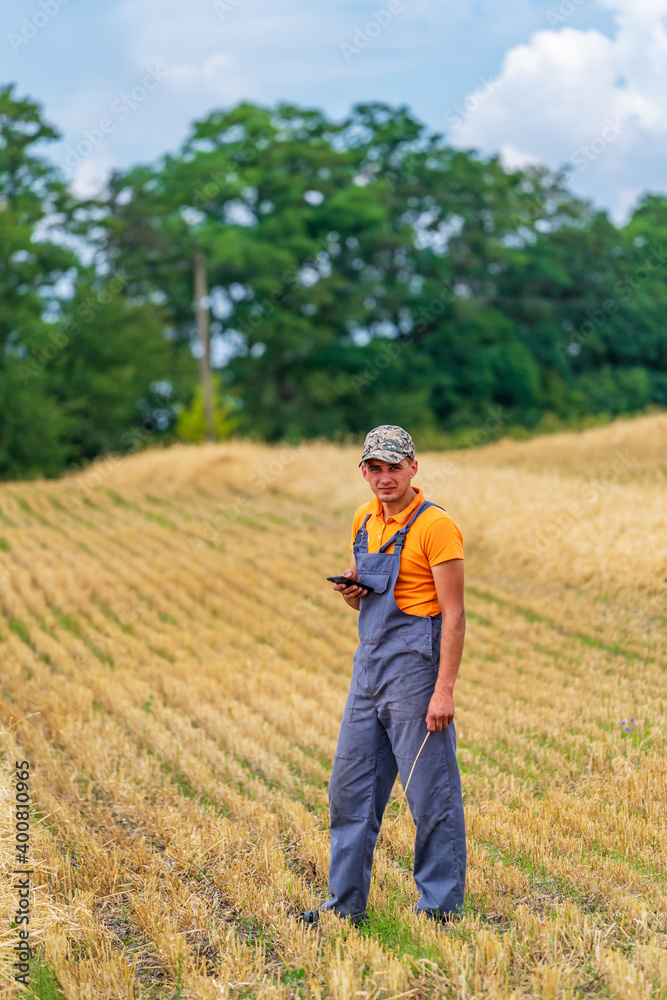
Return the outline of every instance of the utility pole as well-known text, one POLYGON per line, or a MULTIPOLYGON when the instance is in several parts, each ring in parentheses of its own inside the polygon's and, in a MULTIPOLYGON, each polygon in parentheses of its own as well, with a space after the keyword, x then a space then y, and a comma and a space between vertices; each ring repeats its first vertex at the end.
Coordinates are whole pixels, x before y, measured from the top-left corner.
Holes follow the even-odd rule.
POLYGON ((202 392, 203 408, 207 440, 214 441, 216 436, 210 363, 209 332, 209 302, 207 286, 206 264, 203 252, 196 252, 194 262, 194 284, 197 322, 199 341, 201 349, 200 368, 200 376, 202 392))

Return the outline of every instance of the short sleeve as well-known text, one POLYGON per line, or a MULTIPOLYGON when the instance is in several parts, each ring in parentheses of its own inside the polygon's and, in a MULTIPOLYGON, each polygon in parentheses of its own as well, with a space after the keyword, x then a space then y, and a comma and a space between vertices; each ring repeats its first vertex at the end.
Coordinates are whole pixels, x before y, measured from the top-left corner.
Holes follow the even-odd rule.
POLYGON ((423 548, 430 566, 456 558, 464 559, 463 540, 459 528, 449 516, 445 515, 436 519, 429 527, 423 542, 423 548))

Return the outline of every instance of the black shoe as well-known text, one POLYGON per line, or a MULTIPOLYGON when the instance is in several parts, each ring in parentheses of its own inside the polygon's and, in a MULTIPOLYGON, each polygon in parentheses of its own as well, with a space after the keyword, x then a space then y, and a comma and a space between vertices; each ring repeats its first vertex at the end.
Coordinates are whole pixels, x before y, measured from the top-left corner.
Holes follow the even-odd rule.
POLYGON ((443 924, 453 924, 456 920, 460 919, 460 914, 452 912, 445 912, 441 914, 437 911, 433 911, 415 906, 413 911, 420 914, 433 921, 443 924))
MULTIPOLYGON (((304 911, 297 916, 297 920, 307 926, 318 925, 321 906, 319 909, 304 911)), ((354 917, 345 917, 335 914, 342 920, 348 920, 357 927, 368 922, 368 918, 366 914, 362 914, 354 917)))

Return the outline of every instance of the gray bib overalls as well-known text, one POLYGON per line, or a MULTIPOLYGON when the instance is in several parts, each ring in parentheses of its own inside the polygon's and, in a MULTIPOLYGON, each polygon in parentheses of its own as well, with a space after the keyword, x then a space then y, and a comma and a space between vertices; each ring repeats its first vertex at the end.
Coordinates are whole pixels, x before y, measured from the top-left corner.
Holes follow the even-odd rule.
MULTIPOLYGON (((382 817, 398 772, 404 787, 427 731, 425 719, 438 672, 442 615, 419 616, 404 613, 395 602, 394 591, 405 537, 415 519, 432 504, 425 500, 404 526, 375 553, 368 552, 367 515, 355 538, 353 548, 359 579, 375 589, 360 600, 359 645, 354 655, 352 679, 344 711, 329 786, 331 845, 329 888, 332 897, 323 905, 354 919, 364 914, 369 893, 373 853, 382 817), (393 553, 385 551, 394 543, 393 553)), ((416 907, 441 915, 459 911, 463 903, 466 865, 466 841, 460 777, 456 757, 456 736, 453 722, 443 731, 431 733, 420 755, 408 786, 407 799, 416 827, 413 874, 421 897, 416 907)))

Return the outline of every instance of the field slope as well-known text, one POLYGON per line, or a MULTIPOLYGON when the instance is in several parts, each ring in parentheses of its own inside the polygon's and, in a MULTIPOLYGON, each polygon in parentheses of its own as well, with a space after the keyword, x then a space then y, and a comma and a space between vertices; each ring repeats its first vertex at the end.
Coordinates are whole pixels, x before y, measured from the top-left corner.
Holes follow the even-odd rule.
POLYGON ((577 434, 422 456, 416 483, 454 516, 465 538, 468 635, 457 692, 457 727, 470 843, 466 916, 446 932, 422 923, 410 912, 417 895, 410 874, 414 828, 396 786, 378 844, 368 927, 358 932, 330 917, 317 933, 298 928, 294 914, 325 899, 328 861, 327 782, 356 641, 356 618, 323 579, 347 566, 349 527, 355 507, 367 497, 355 450, 320 444, 293 449, 234 443, 153 450, 103 462, 63 480, 0 484, 0 761, 1 833, 0 996, 26 995, 13 982, 16 898, 13 841, 14 761, 31 761, 32 977, 34 996, 80 998, 367 997, 608 997, 638 1000, 667 996, 667 776, 665 763, 667 707, 667 416, 652 416, 577 434))

